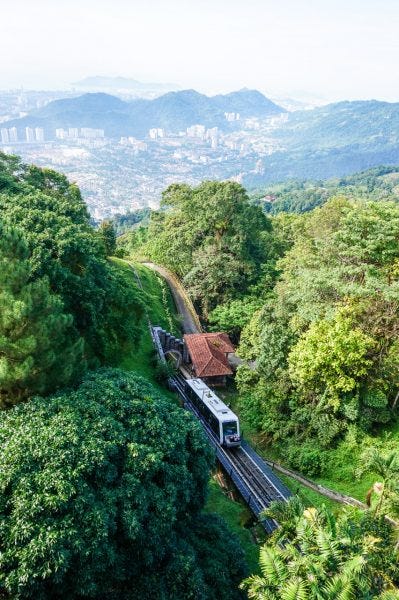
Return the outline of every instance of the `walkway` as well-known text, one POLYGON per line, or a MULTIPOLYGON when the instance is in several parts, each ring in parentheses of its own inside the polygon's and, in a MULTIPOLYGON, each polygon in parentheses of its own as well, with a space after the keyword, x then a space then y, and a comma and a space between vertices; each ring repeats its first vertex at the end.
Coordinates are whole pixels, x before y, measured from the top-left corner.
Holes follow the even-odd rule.
POLYGON ((201 325, 197 314, 191 301, 177 277, 165 268, 150 262, 144 262, 143 265, 160 274, 167 282, 171 290, 179 314, 182 320, 182 326, 183 332, 189 334, 194 333, 198 333, 202 331, 201 325))

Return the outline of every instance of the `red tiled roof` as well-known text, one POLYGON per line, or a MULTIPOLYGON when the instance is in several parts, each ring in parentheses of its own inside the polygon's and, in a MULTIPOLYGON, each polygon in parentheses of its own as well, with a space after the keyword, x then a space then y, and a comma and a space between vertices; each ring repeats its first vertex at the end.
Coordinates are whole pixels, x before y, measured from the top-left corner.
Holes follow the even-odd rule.
POLYGON ((208 333, 206 334, 188 334, 184 335, 184 340, 187 346, 196 376, 201 377, 223 376, 233 374, 229 365, 226 354, 234 351, 234 347, 226 333, 208 333))

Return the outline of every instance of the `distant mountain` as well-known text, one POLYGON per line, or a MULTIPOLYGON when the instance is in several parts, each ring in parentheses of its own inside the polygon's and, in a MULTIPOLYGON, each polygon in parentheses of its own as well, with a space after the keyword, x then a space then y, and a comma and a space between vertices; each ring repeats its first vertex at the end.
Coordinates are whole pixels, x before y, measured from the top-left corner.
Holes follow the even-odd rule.
POLYGON ((22 130, 27 127, 44 127, 47 139, 54 138, 56 128, 81 127, 92 127, 104 129, 107 137, 117 138, 121 136, 132 135, 142 139, 152 127, 164 128, 167 132, 176 133, 194 124, 203 124, 207 127, 217 126, 226 131, 237 128, 239 122, 231 123, 226 120, 224 112, 233 112, 240 113, 241 117, 265 117, 286 111, 269 100, 260 93, 252 90, 243 90, 225 95, 209 97, 192 90, 170 92, 153 100, 137 99, 130 102, 125 102, 114 96, 102 93, 85 94, 75 98, 69 98, 55 101, 21 119, 10 121, 5 125, 9 127, 14 126, 22 130))
POLYGON ((290 114, 289 119, 282 129, 281 137, 286 140, 291 148, 316 147, 320 149, 343 147, 356 144, 363 146, 367 145, 371 142, 382 146, 399 143, 399 103, 393 103, 372 100, 368 101, 345 101, 318 107, 312 110, 298 111, 290 114))
MULTIPOLYGON (((266 156, 255 152, 237 165, 237 172, 242 174, 242 181, 249 188, 260 187, 266 184, 291 179, 325 179, 342 176, 380 165, 399 165, 399 103, 371 101, 339 102, 312 109, 287 113, 287 119, 271 130, 253 132, 254 139, 262 141, 262 135, 278 150, 266 156)), ((209 97, 192 90, 170 92, 151 100, 139 98, 128 102, 106 93, 93 93, 54 101, 22 118, 3 123, 2 127, 17 127, 23 140, 25 126, 45 128, 45 139, 54 139, 56 128, 87 127, 104 129, 106 137, 118 139, 122 136, 133 136, 143 140, 151 127, 162 128, 168 133, 176 134, 195 124, 202 124, 208 128, 217 126, 222 132, 232 132, 241 129, 243 118, 254 117, 263 119, 286 111, 256 90, 243 89, 229 94, 209 97), (231 122, 225 119, 225 113, 239 113, 242 119, 231 122)), ((251 144, 252 132, 247 132, 248 139, 251 144)), ((226 177, 231 176, 231 172, 226 170, 226 177)))
POLYGON ((92 91, 122 91, 140 94, 145 93, 164 93, 166 92, 180 89, 179 85, 172 83, 162 83, 148 82, 150 83, 141 82, 131 78, 119 77, 97 76, 90 76, 71 84, 77 88, 92 91))
POLYGON ((246 118, 256 116, 261 117, 279 113, 286 112, 286 110, 273 102, 257 90, 250 90, 244 88, 244 89, 224 95, 217 95, 212 98, 214 104, 219 106, 223 111, 230 112, 238 112, 242 117, 246 118))
POLYGON ((391 103, 373 100, 335 103, 309 110, 289 113, 288 121, 272 134, 283 149, 262 160, 264 169, 245 177, 244 182, 248 187, 257 187, 263 184, 293 179, 324 179, 345 175, 380 165, 399 165, 399 103, 391 103))

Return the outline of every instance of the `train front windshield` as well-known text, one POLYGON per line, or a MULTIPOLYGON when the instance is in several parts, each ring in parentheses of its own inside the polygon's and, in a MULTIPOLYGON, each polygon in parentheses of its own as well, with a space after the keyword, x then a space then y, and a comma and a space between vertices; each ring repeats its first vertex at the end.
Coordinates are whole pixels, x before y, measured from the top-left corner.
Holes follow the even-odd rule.
POLYGON ((237 422, 235 421, 231 421, 233 422, 224 422, 223 425, 223 435, 224 439, 227 436, 233 435, 237 435, 238 431, 237 426, 237 422))

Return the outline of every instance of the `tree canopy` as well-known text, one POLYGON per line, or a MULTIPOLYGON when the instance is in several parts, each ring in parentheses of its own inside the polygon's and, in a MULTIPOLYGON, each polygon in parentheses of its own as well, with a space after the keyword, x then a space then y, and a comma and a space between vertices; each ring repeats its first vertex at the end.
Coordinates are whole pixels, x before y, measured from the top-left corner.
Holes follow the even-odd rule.
POLYGON ((304 508, 294 497, 288 506, 273 505, 265 512, 269 516, 277 519, 283 525, 277 532, 273 540, 262 547, 260 553, 260 564, 262 575, 249 577, 243 585, 248 591, 248 597, 260 600, 330 600, 355 598, 359 600, 398 598, 398 590, 395 586, 398 582, 399 575, 396 565, 394 546, 390 529, 383 519, 374 519, 368 515, 361 516, 347 510, 335 515, 324 507, 318 510, 314 508, 304 508))
MULTIPOLYGON (((327 448, 343 435, 353 423, 364 432, 379 424, 387 423, 395 417, 399 384, 399 346, 397 340, 399 321, 399 292, 397 274, 399 255, 399 208, 397 204, 386 202, 351 201, 336 197, 320 208, 294 221, 295 230, 292 243, 276 266, 280 274, 272 294, 244 329, 239 352, 244 359, 257 362, 255 369, 245 365, 239 369, 238 380, 242 396, 241 406, 251 421, 276 440, 292 436, 303 446, 292 448, 292 456, 296 456, 296 468, 302 468, 301 457, 307 450, 303 440, 313 439, 317 445, 327 448)), ((272 223, 277 231, 280 222, 272 223)))
POLYGON ((144 249, 153 260, 170 268, 183 278, 193 299, 197 302, 205 317, 217 305, 238 297, 261 276, 261 264, 264 260, 266 253, 264 237, 270 229, 270 222, 259 207, 252 206, 243 187, 235 182, 223 182, 207 181, 194 188, 184 184, 176 184, 169 187, 163 194, 160 211, 152 213, 148 231, 148 242, 144 249))
POLYGON ((116 347, 114 340, 121 342, 137 339, 139 331, 131 317, 135 314, 137 322, 143 316, 143 307, 137 287, 129 283, 112 264, 106 261, 106 251, 101 235, 92 228, 86 206, 77 187, 69 183, 66 177, 54 171, 21 164, 16 157, 0 156, 0 171, 4 180, 0 195, 0 219, 6 225, 18 228, 30 252, 31 280, 47 277, 52 291, 61 297, 66 312, 72 315, 75 326, 85 342, 85 353, 90 365, 112 362, 116 347), (126 318, 114 319, 115 311, 126 318))
POLYGON ((236 587, 246 573, 242 554, 237 540, 216 517, 200 514, 205 500, 212 455, 199 426, 189 414, 165 400, 143 378, 118 370, 104 369, 87 375, 78 389, 44 399, 38 397, 9 411, 0 412, 0 444, 3 449, 0 458, 0 596, 7 598, 58 598, 62 589, 62 598, 139 598, 216 600, 241 597, 236 587))

